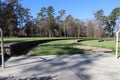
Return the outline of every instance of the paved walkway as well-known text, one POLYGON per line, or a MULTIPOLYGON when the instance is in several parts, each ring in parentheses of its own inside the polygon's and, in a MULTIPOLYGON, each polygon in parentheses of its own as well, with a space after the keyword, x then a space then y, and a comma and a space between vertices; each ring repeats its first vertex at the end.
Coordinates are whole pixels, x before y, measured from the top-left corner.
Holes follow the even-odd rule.
POLYGON ((17 80, 21 79, 24 80, 120 80, 120 59, 116 59, 114 55, 107 53, 96 53, 92 54, 79 54, 71 55, 53 56, 30 56, 24 57, 26 56, 20 57, 13 57, 8 60, 5 64, 6 64, 6 69, 0 69, 0 79, 9 80, 17 80))

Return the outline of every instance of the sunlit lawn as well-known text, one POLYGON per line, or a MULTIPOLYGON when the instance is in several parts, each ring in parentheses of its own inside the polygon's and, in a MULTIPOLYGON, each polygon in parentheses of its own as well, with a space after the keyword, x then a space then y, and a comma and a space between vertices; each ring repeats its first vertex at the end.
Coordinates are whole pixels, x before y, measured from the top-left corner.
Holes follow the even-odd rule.
POLYGON ((75 40, 60 40, 58 41, 54 41, 41 44, 36 47, 29 52, 29 55, 54 55, 69 54, 77 54, 75 53, 79 54, 83 53, 83 50, 81 50, 77 48, 75 48, 76 44, 75 45, 75 40))
POLYGON ((43 37, 25 37, 21 38, 16 37, 12 38, 4 38, 4 43, 8 43, 21 42, 29 41, 40 40, 53 39, 58 39, 56 38, 43 37))
MULTIPOLYGON (((68 40, 63 40, 53 41, 41 44, 40 44, 31 50, 30 50, 28 54, 31 55, 54 55, 69 54, 77 54, 75 53, 79 54, 83 53, 86 51, 76 48, 75 46, 78 44, 75 44, 75 40, 77 39, 66 39, 68 40)), ((106 40, 102 42, 98 42, 98 40, 87 40, 87 42, 85 38, 84 40, 86 41, 79 42, 82 44, 92 46, 100 47, 105 48, 112 49, 113 53, 115 53, 115 41, 113 40, 106 40)), ((39 37, 30 37, 32 38, 28 37, 30 38, 7 38, 3 39, 5 40, 5 43, 21 42, 28 41, 41 40, 52 39, 56 39, 58 38, 53 38, 43 37, 45 38, 41 37, 43 38, 39 37)), ((119 47, 119 54, 120 52, 120 46, 119 47)), ((119 44, 120 45, 120 41, 119 44)))
POLYGON ((75 41, 76 39, 67 38, 59 37, 58 38, 56 37, 48 38, 50 37, 27 37, 29 38, 25 37, 27 38, 23 37, 25 38, 4 38, 4 42, 7 43, 23 42, 28 41, 43 40, 48 40, 49 39, 53 40, 56 39, 54 40, 59 39, 65 39, 63 40, 52 41, 50 42, 40 44, 31 50, 30 50, 28 54, 31 55, 54 55, 69 54, 74 54, 79 53, 77 54, 82 53, 83 53, 83 50, 76 48, 75 47, 76 43, 75 45, 75 41))
MULTIPOLYGON (((102 42, 98 42, 98 40, 87 40, 89 41, 85 41, 79 42, 82 44, 92 46, 105 48, 112 49, 113 53, 115 53, 115 41, 114 40, 110 40, 106 41, 108 40, 102 42)), ((119 47, 119 55, 120 53, 120 46, 119 47)), ((119 44, 120 45, 120 41, 119 44)))

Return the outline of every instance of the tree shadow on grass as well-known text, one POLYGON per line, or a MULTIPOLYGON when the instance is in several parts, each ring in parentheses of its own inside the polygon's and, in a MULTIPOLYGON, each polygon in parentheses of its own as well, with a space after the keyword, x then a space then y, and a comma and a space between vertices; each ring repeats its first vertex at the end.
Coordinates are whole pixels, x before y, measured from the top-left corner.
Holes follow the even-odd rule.
POLYGON ((40 55, 57 55, 70 54, 83 54, 85 51, 82 49, 80 49, 73 46, 76 44, 73 43, 71 44, 41 44, 36 47, 32 50, 31 50, 33 54, 40 55))
POLYGON ((42 40, 30 41, 17 43, 10 45, 11 50, 11 54, 14 56, 26 55, 29 51, 35 47, 40 44, 49 42, 54 41, 61 40, 65 40, 63 39, 45 39, 47 40, 42 40))
POLYGON ((56 55, 68 54, 83 54, 85 52, 83 51, 85 50, 76 48, 70 47, 64 47, 60 49, 67 51, 66 52, 66 53, 59 52, 55 54, 58 54, 56 55))

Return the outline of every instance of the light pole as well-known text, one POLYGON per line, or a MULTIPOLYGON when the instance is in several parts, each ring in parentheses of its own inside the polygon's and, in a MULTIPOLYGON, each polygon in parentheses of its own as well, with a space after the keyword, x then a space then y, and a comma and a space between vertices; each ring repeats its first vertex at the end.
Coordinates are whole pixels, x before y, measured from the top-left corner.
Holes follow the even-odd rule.
POLYGON ((117 32, 116 33, 116 58, 118 58, 118 45, 119 39, 120 27, 120 22, 119 24, 119 28, 117 32))
MULTIPOLYGON (((0 25, 0 29, 1 37, 1 55, 2 65, 2 69, 6 68, 5 67, 4 58, 4 49, 3 45, 4 47, 3 40, 3 32, 2 25, 0 25)), ((2 14, 0 12, 0 18, 2 17, 2 14)), ((1 7, 1 0, 0 1, 0 9, 1 7)), ((0 19, 0 22, 1 20, 3 19, 0 19)), ((2 9, 1 8, 1 10, 2 10, 2 9)), ((1 24, 2 24, 3 23, 1 23, 1 24)))
POLYGON ((2 69, 6 68, 5 67, 4 58, 4 49, 3 45, 4 47, 3 40, 3 32, 2 28, 0 28, 1 36, 1 52, 2 64, 2 69))

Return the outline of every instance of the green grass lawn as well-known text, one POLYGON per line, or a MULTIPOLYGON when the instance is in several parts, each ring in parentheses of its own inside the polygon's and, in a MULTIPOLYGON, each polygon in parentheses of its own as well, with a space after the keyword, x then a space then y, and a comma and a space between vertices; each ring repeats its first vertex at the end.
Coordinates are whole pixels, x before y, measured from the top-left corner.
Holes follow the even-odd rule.
POLYGON ((39 45, 33 49, 27 54, 32 55, 55 55, 70 54, 74 54, 79 53, 77 54, 83 53, 83 50, 76 48, 75 49, 76 43, 75 45, 75 40, 57 40, 59 41, 55 41, 44 43, 39 45))
MULTIPOLYGON (((113 53, 115 53, 115 41, 113 40, 107 40, 102 42, 98 42, 98 40, 87 40, 89 41, 85 41, 79 42, 82 44, 92 46, 105 48, 112 49, 113 53)), ((119 54, 120 52, 120 46, 119 47, 119 54)), ((120 45, 120 41, 119 44, 120 45)))
POLYGON ((39 40, 52 39, 57 39, 55 38, 42 37, 27 37, 19 38, 15 37, 17 38, 4 38, 4 43, 8 43, 21 42, 30 41, 39 40))
MULTIPOLYGON (((57 55, 66 54, 70 54, 83 53, 83 50, 79 49, 75 47, 76 43, 75 45, 75 40, 79 38, 69 38, 57 37, 59 38, 55 37, 50 38, 48 37, 27 37, 29 38, 25 37, 27 38, 4 38, 4 43, 8 43, 23 42, 28 41, 43 40, 53 39, 52 40, 56 39, 54 40, 59 39, 63 39, 65 40, 60 40, 48 42, 46 43, 40 44, 34 48, 35 49, 30 50, 28 54, 31 55, 57 55)), ((25 54, 20 54, 23 55, 25 54)))
MULTIPOLYGON (((81 49, 76 48, 75 40, 77 40, 75 37, 74 39, 72 38, 73 39, 69 38, 65 40, 60 40, 48 42, 46 43, 40 44, 31 50, 30 50, 28 54, 31 55, 56 55, 69 54, 84 53, 85 51, 81 49)), ((83 41, 86 40, 87 39, 83 39, 82 43, 81 41, 80 43, 86 45, 100 47, 105 48, 112 49, 113 53, 115 53, 115 41, 113 40, 107 40, 103 42, 98 42, 98 40, 91 40, 83 41)), ((5 40, 5 43, 21 42, 28 41, 39 40, 54 39, 62 39, 60 38, 53 38, 43 37, 45 38, 41 37, 43 38, 39 37, 30 37, 28 38, 7 38, 3 39, 5 40)), ((119 53, 120 51, 120 46, 119 47, 119 53)), ((119 44, 120 45, 120 41, 119 44)))

